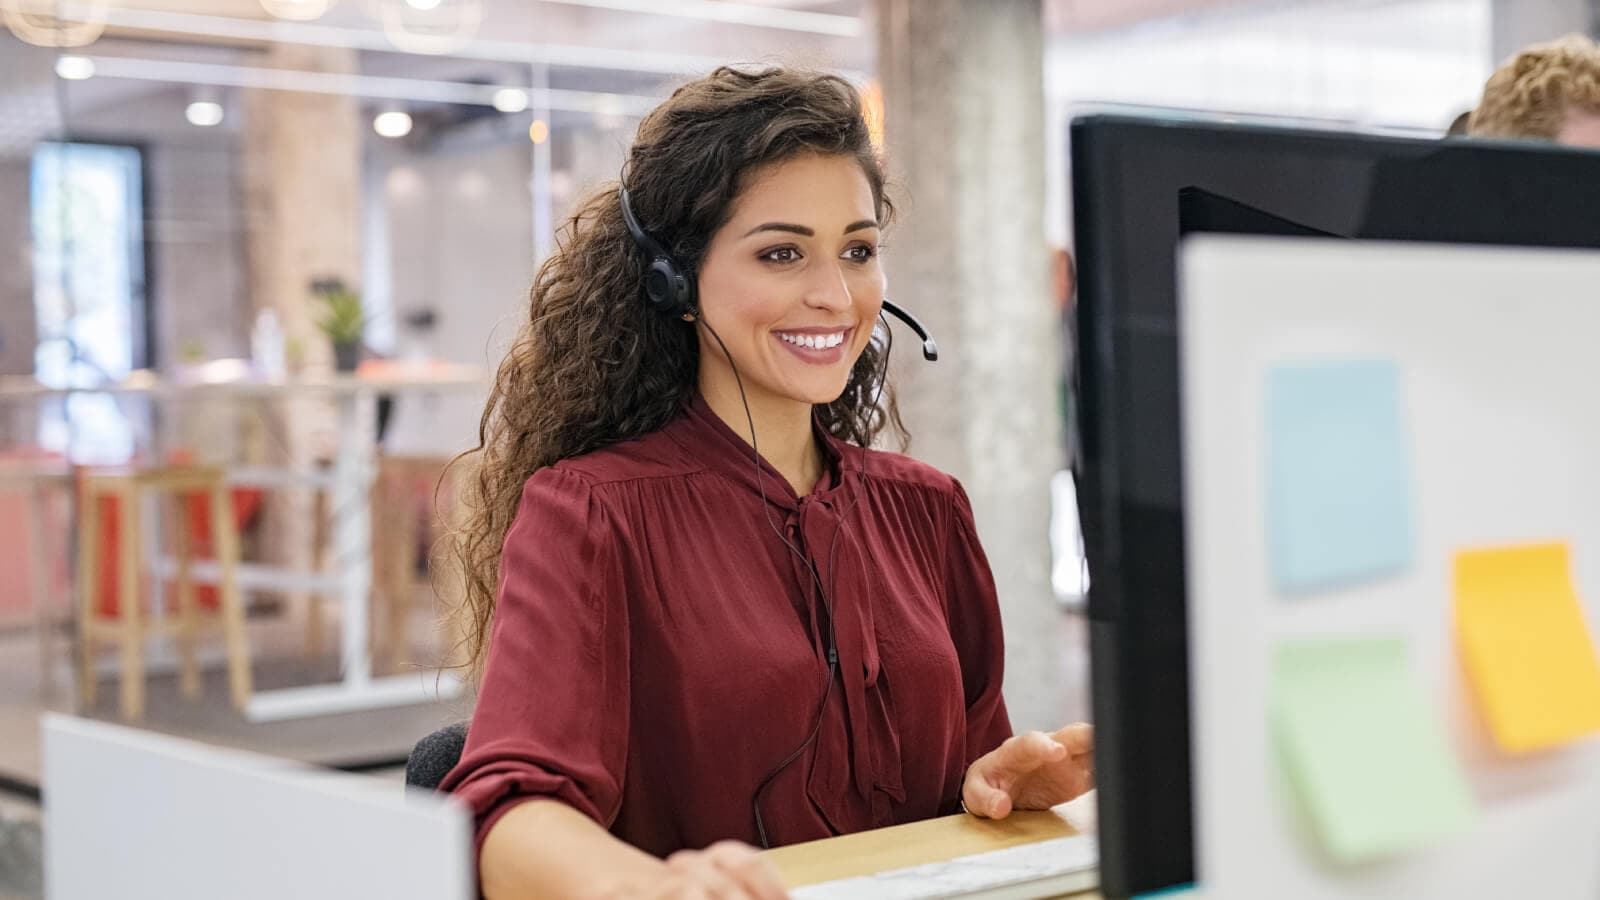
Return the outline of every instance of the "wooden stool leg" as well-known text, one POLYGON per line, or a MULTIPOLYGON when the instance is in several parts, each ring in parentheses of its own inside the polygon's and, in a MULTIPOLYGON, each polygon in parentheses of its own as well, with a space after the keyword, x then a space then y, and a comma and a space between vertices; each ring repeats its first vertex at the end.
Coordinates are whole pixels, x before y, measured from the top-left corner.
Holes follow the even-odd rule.
POLYGON ((385 657, 391 667, 398 667, 409 653, 408 627, 412 602, 415 592, 417 557, 416 545, 418 537, 415 505, 409 502, 402 504, 401 519, 397 529, 396 543, 391 563, 393 567, 393 588, 387 602, 386 618, 385 657))
MULTIPOLYGON (((319 486, 315 490, 313 503, 312 568, 317 574, 324 574, 329 533, 325 523, 328 514, 327 489, 319 486)), ((323 618, 324 593, 319 589, 306 594, 307 609, 306 655, 310 658, 319 658, 323 651, 323 639, 325 628, 323 618)))
POLYGON ((228 491, 223 485, 216 485, 210 491, 213 544, 219 572, 218 587, 228 663, 231 698, 235 707, 243 711, 252 691, 249 648, 245 626, 244 607, 237 579, 237 569, 240 555, 239 536, 228 491))
POLYGON ((86 478, 78 510, 78 551, 76 581, 77 615, 77 629, 78 695, 81 712, 87 712, 96 704, 97 682, 95 668, 96 616, 99 586, 100 552, 100 533, 99 496, 86 478))
POLYGON ((393 501, 392 526, 387 532, 385 554, 388 569, 383 599, 384 619, 382 658, 388 667, 393 668, 401 663, 408 649, 408 630, 410 602, 414 592, 415 571, 417 562, 416 543, 418 537, 415 505, 405 491, 410 486, 401 478, 401 484, 388 499, 393 501))
POLYGON ((175 588, 178 602, 178 623, 177 634, 181 660, 180 692, 187 699, 197 699, 201 693, 201 682, 196 650, 198 625, 197 597, 192 574, 193 551, 187 514, 189 494, 179 493, 170 498, 167 508, 174 513, 169 518, 176 560, 175 588))
POLYGON ((139 572, 142 542, 139 526, 139 501, 142 493, 136 489, 122 491, 119 513, 121 533, 123 537, 119 563, 119 619, 122 666, 121 677, 121 712, 125 719, 135 721, 142 718, 144 703, 144 673, 142 611, 140 607, 139 572))

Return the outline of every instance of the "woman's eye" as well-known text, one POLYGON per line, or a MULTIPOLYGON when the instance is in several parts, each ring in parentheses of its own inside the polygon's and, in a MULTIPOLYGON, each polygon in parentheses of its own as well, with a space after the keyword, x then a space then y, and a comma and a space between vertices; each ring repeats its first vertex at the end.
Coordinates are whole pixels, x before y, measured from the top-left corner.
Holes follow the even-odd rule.
POLYGON ((797 249, 793 247, 781 247, 766 252, 761 255, 760 259, 771 262, 780 263, 785 263, 797 261, 800 257, 797 249))
POLYGON ((877 248, 867 245, 856 245, 845 251, 845 257, 855 262, 866 262, 877 254, 877 248))

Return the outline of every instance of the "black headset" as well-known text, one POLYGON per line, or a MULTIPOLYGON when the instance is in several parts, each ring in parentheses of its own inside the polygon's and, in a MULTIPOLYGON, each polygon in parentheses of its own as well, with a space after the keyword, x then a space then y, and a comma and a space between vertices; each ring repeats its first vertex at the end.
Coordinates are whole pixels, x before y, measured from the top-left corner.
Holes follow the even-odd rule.
MULTIPOLYGON (((695 314, 697 310, 696 283, 692 273, 677 262, 668 250, 642 227, 633 211, 629 191, 624 186, 619 190, 622 218, 634 242, 650 260, 644 279, 643 288, 647 304, 659 313, 675 317, 695 314)), ((922 339, 922 354, 929 361, 937 361, 939 348, 920 321, 903 309, 885 298, 882 304, 882 311, 899 319, 922 339)))
POLYGON ((695 314, 696 308, 696 285, 692 274, 679 265, 666 248, 642 228, 633 212, 629 192, 624 186, 620 191, 620 202, 623 220, 636 245, 650 258, 643 284, 646 301, 651 308, 665 315, 676 317, 695 314))

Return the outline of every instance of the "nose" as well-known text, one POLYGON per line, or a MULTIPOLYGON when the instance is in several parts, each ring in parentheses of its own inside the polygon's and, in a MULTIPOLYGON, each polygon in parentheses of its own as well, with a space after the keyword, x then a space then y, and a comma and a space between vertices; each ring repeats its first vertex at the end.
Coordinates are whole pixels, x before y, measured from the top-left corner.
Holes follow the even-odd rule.
POLYGON ((854 300, 846 274, 838 261, 830 265, 815 266, 816 273, 807 286, 805 301, 807 305, 817 309, 832 311, 848 310, 853 305, 854 300))

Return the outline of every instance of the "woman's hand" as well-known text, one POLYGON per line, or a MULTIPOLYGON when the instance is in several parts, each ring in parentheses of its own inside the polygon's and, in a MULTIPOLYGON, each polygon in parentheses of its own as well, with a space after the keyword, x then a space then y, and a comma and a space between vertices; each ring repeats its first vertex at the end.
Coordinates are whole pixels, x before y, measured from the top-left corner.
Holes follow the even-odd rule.
POLYGON ((701 851, 685 850, 674 853, 654 875, 635 878, 611 885, 597 895, 595 900, 786 900, 788 893, 776 871, 754 848, 736 841, 722 841, 701 851))
POLYGON ((1094 787, 1093 730, 1089 724, 1076 723, 1049 734, 1034 732, 1015 736, 974 762, 967 772, 962 791, 962 801, 969 813, 993 819, 1005 818, 1014 809, 1044 810, 1075 798, 1094 787))

